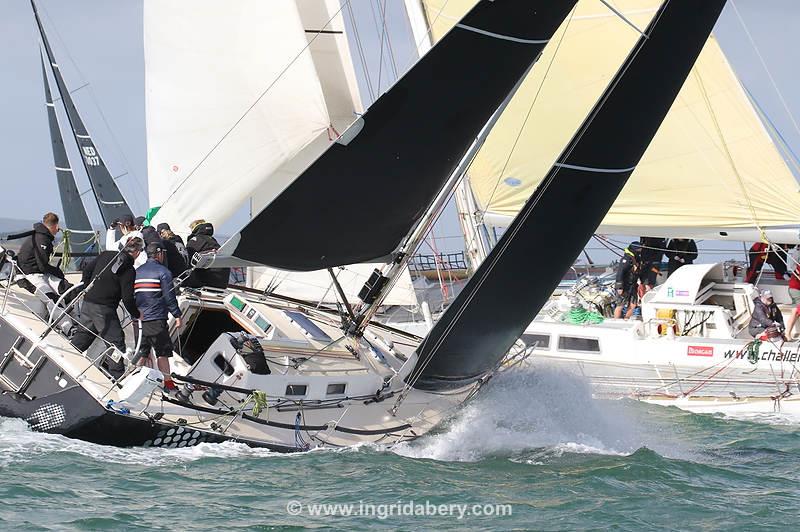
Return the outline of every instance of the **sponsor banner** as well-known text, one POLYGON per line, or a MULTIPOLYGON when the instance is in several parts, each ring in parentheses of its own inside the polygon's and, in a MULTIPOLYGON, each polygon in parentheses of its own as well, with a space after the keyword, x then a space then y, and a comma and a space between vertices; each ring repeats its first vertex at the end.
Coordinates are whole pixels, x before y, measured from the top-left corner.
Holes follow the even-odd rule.
POLYGON ((714 349, 713 346, 688 346, 687 355, 692 356, 713 357, 714 353, 714 349))

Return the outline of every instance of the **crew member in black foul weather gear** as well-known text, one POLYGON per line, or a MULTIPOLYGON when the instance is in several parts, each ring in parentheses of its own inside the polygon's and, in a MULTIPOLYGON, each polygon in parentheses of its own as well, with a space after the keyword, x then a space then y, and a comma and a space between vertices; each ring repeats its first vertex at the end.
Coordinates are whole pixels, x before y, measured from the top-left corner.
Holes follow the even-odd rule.
POLYGON ((622 318, 623 308, 627 306, 626 319, 630 318, 638 304, 638 283, 641 272, 641 268, 642 262, 641 257, 642 247, 640 242, 634 241, 626 248, 618 266, 615 287, 620 298, 615 309, 614 318, 622 318))
POLYGON ((648 237, 640 237, 640 241, 642 245, 641 260, 642 260, 641 281, 644 286, 646 291, 652 290, 656 286, 657 277, 660 272, 660 267, 663 255, 666 248, 666 241, 664 238, 648 237))
POLYGON ((169 225, 165 223, 161 223, 156 227, 165 249, 166 255, 166 260, 165 264, 174 278, 179 276, 186 270, 188 258, 186 248, 181 237, 172 232, 169 225))
POLYGON ((684 265, 692 264, 699 254, 694 239, 674 238, 668 242, 666 254, 668 261, 668 271, 670 276, 679 268, 684 265))
MULTIPOLYGON (((121 252, 113 251, 106 251, 100 254, 94 262, 87 264, 83 271, 83 281, 85 286, 89 286, 81 306, 81 319, 78 330, 72 340, 73 345, 80 351, 86 351, 98 336, 108 344, 113 345, 122 354, 126 350, 124 333, 117 312, 120 300, 133 319, 139 319, 139 313, 134 296, 134 283, 135 277, 134 262, 142 251, 143 242, 137 236, 129 240, 121 252)), ((100 363, 113 377, 118 378, 124 373, 124 364, 121 359, 117 361, 107 355, 100 363)))
POLYGON ((56 235, 59 230, 59 217, 53 213, 48 213, 43 216, 42 222, 34 224, 32 231, 16 235, 10 235, 9 239, 28 237, 22 244, 17 258, 19 267, 29 282, 35 287, 36 293, 44 302, 54 302, 71 286, 65 279, 64 273, 57 267, 50 264, 50 258, 53 253, 53 243, 56 235))
MULTIPOLYGON (((192 232, 189 237, 186 245, 190 264, 196 259, 196 255, 200 255, 218 250, 220 246, 216 239, 213 236, 214 229, 212 224, 201 220, 196 220, 189 225, 192 232)), ((206 286, 220 288, 227 288, 230 274, 230 268, 211 268, 209 269, 195 269, 189 277, 183 284, 184 287, 201 287, 206 286)))

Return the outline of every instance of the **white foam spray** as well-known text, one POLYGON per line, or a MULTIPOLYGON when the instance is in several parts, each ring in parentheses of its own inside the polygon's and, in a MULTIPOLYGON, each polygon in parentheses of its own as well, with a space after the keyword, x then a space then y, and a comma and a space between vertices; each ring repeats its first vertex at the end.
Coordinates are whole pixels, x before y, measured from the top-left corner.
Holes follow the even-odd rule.
POLYGON ((552 369, 518 370, 495 377, 474 401, 468 405, 440 432, 410 443, 396 446, 394 451, 404 456, 451 461, 472 461, 496 454, 507 455, 531 450, 537 459, 565 453, 629 454, 644 446, 652 449, 665 446, 658 443, 664 434, 653 434, 654 427, 648 427, 648 433, 643 432, 640 418, 646 413, 630 402, 596 400, 592 398, 590 386, 587 381, 575 375, 552 369))

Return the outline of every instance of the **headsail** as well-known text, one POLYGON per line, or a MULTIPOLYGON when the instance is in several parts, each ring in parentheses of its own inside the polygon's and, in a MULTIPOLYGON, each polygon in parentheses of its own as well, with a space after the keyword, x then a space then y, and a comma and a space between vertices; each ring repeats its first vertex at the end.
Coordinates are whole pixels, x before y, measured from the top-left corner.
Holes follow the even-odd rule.
POLYGON ((423 214, 487 121, 535 60, 575 1, 567 0, 546 2, 524 1, 485 2, 480 2, 448 35, 389 90, 316 161, 230 241, 223 246, 223 252, 241 259, 285 269, 310 270, 365 261, 390 255, 423 214))
MULTIPOLYGON (((298 175, 285 164, 303 155, 306 148, 318 141, 322 145, 316 150, 312 145, 312 160, 330 144, 331 118, 300 13, 294 0, 220 2, 216 0, 144 0, 144 24, 147 146, 150 205, 163 205, 153 222, 168 222, 176 232, 185 232, 193 219, 203 218, 220 226, 254 195, 253 208, 260 209, 298 175)), ((323 34, 313 44, 317 47, 340 36, 323 34)), ((352 121, 353 106, 343 113, 352 121)), ((321 6, 318 1, 308 9, 321 6)))
POLYGON ((41 22, 35 3, 31 0, 35 17, 49 62, 75 139, 89 180, 95 195, 104 224, 108 227, 112 221, 125 214, 132 214, 130 209, 111 175, 77 111, 60 71, 41 22))
POLYGON ((61 134, 44 64, 44 58, 42 58, 42 71, 46 103, 56 175, 63 211, 62 227, 71 231, 70 249, 72 254, 85 252, 94 242, 94 232, 79 193, 65 148, 61 134))
POLYGON ((666 0, 598 102, 537 189, 463 290, 435 326, 418 350, 419 361, 409 380, 416 388, 440 389, 478 379, 495 367, 541 308, 614 201, 637 165, 677 95, 724 5, 725 0, 666 0), (520 282, 519 272, 524 270, 527 282, 520 282))
MULTIPOLYGON (((797 241, 800 216, 800 194, 796 180, 773 143, 726 58, 713 34, 707 41, 675 102, 637 168, 598 230, 614 234, 677 236, 702 238, 759 239, 761 227, 781 243, 788 237, 779 229, 791 227, 791 241, 797 241)), ((601 94, 611 74, 622 61, 638 35, 598 0, 582 0, 566 25, 557 32, 560 46, 546 49, 541 61, 547 65, 555 57, 545 79, 540 68, 530 75, 468 171, 475 196, 488 224, 507 226, 546 174, 551 164, 601 94), (518 149, 510 148, 519 134, 518 149), (530 111, 526 127, 523 122, 530 111)), ((441 1, 425 0, 433 25, 433 35, 437 37, 476 0, 449 0, 441 16, 436 17, 441 1)), ((643 28, 659 6, 658 0, 618 0, 613 3, 625 16, 643 28)))

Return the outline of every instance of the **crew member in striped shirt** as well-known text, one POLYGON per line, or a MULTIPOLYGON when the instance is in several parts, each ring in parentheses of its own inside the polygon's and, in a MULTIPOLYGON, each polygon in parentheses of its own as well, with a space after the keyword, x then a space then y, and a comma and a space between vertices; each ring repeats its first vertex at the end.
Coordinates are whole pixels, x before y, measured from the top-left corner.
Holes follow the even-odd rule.
POLYGON ((148 257, 147 262, 137 269, 134 289, 136 304, 140 312, 141 340, 138 356, 140 365, 149 362, 151 350, 155 352, 157 366, 164 376, 164 389, 168 392, 175 391, 175 385, 171 378, 169 359, 173 352, 167 321, 169 313, 173 316, 176 330, 182 326, 181 314, 174 291, 173 278, 169 270, 163 265, 165 250, 160 242, 154 242, 147 245, 146 250, 148 257))

